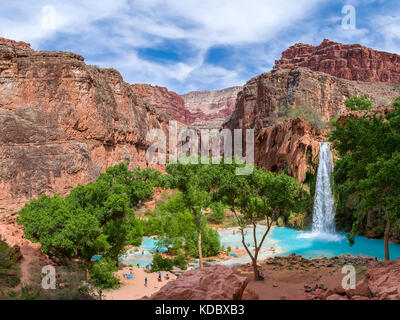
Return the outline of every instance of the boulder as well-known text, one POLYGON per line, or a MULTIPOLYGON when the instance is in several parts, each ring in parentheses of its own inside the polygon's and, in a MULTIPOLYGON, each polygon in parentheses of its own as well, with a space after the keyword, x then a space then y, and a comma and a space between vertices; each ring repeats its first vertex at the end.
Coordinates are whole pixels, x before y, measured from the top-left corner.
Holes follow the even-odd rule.
POLYGON ((248 278, 236 275, 233 270, 227 267, 219 265, 215 265, 201 269, 191 270, 184 273, 174 281, 170 282, 164 286, 157 292, 147 299, 154 300, 238 300, 254 298, 256 295, 250 291, 245 292, 248 282, 248 278))
POLYGON ((346 290, 346 293, 348 297, 353 298, 353 296, 359 296, 370 297, 372 296, 371 292, 369 288, 368 281, 366 278, 364 278, 356 284, 356 288, 354 289, 350 289, 346 290))

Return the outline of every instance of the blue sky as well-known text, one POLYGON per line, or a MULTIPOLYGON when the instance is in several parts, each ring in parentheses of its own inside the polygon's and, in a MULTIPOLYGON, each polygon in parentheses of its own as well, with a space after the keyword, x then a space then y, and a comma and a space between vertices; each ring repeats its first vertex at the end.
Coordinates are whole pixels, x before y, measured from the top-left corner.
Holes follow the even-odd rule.
POLYGON ((366 0, 342 1, 320 0, 186 0, 82 0, 78 1, 72 0, 16 0, 2 4, 0 11, 0 36, 30 42, 35 50, 58 50, 75 52, 85 56, 86 63, 118 69, 126 81, 132 83, 147 83, 164 86, 178 93, 184 93, 195 90, 219 89, 236 85, 242 85, 253 76, 269 71, 284 49, 298 42, 318 45, 324 38, 345 43, 357 43, 380 50, 400 53, 400 1, 366 0), (341 27, 343 5, 352 5, 356 10, 356 30, 346 30, 341 27))

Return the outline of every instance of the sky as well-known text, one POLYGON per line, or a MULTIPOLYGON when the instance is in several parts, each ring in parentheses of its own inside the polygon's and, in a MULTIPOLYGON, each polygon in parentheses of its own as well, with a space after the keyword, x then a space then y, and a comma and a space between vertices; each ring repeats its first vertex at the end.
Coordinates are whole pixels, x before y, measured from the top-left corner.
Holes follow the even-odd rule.
POLYGON ((0 10, 0 37, 29 42, 35 50, 71 51, 85 56, 85 63, 107 68, 111 67, 117 69, 128 83, 146 83, 163 86, 180 94, 196 90, 210 90, 245 84, 252 77, 271 70, 275 60, 279 59, 282 51, 299 42, 317 45, 325 38, 347 44, 358 43, 379 50, 400 53, 400 1, 368 0, 350 0, 344 1, 316 0, 136 0, 15 0, 2 3, 0 10), (344 10, 344 6, 352 6, 355 12, 344 10))

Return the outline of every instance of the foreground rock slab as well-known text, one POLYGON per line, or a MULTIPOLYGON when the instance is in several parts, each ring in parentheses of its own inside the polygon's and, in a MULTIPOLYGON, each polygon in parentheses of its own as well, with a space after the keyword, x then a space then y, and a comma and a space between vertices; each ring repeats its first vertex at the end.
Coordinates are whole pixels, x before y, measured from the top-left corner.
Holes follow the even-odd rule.
POLYGON ((149 298, 151 300, 241 300, 244 298, 256 299, 258 297, 250 292, 245 292, 248 282, 247 278, 235 274, 233 270, 227 267, 219 265, 206 267, 202 270, 198 269, 185 272, 174 281, 167 284, 149 298))

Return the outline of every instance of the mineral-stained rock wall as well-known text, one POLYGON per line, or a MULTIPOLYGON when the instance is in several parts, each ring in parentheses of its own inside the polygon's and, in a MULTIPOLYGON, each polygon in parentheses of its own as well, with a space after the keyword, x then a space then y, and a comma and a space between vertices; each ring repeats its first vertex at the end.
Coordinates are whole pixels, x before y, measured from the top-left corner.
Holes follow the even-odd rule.
POLYGON ((129 160, 132 166, 140 165, 145 167, 146 136, 147 130, 151 128, 161 128, 168 120, 167 116, 142 101, 132 90, 130 85, 124 82, 120 74, 114 69, 100 69, 94 66, 87 66, 81 56, 66 52, 33 51, 29 46, 9 41, 0 40, 0 212, 8 212, 20 209, 27 201, 44 193, 64 195, 79 183, 86 183, 94 179, 108 167, 120 162, 129 160))
POLYGON ((312 123, 301 118, 289 119, 284 121, 260 130, 255 140, 256 147, 255 150, 255 163, 259 166, 265 167, 269 170, 276 172, 280 172, 286 169, 288 174, 297 178, 298 182, 303 182, 306 178, 306 174, 308 170, 315 170, 315 168, 309 168, 310 164, 316 161, 319 150, 319 142, 324 141, 326 138, 321 130, 313 127, 312 123))
POLYGON ((292 46, 283 52, 281 59, 276 61, 274 68, 287 69, 291 69, 295 67, 306 67, 315 71, 319 71, 341 78, 352 80, 368 82, 375 82, 400 83, 400 56, 396 54, 378 51, 356 44, 352 44, 348 45, 335 42, 325 39, 320 45, 315 46, 299 43, 292 46))

